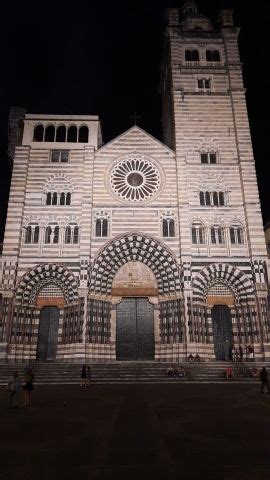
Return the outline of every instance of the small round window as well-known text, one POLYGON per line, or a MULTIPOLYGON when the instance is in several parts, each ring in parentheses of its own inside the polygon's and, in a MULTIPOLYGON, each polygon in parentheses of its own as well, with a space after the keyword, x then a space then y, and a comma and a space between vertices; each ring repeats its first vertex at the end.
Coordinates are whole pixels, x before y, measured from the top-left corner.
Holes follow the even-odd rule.
POLYGON ((130 156, 116 164, 112 171, 110 180, 113 191, 120 197, 125 200, 131 202, 141 202, 149 199, 156 194, 160 187, 160 175, 155 165, 146 159, 141 155, 133 155, 135 156, 130 156))

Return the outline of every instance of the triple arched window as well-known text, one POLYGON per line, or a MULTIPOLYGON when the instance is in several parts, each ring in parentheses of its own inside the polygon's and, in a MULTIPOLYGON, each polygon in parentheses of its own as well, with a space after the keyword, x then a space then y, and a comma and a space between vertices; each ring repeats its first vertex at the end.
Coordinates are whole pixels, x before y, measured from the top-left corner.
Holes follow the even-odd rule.
MULTIPOLYGON (((215 245, 219 244, 224 246, 226 236, 225 232, 226 230, 223 226, 219 225, 212 225, 209 230, 209 235, 208 230, 199 220, 192 223, 191 230, 192 244, 206 244, 208 237, 210 243, 215 245)), ((232 245, 239 244, 245 244, 244 230, 240 224, 234 224, 229 227, 229 239, 232 245)))
POLYGON ((77 222, 71 222, 65 227, 60 227, 55 221, 46 226, 43 235, 40 234, 41 227, 35 223, 27 225, 25 230, 24 243, 27 244, 39 244, 40 240, 47 244, 56 244, 60 243, 71 244, 79 244, 79 228, 77 222))
POLYGON ((199 194, 200 205, 203 206, 225 206, 225 194, 226 193, 218 191, 220 192, 215 191, 211 192, 207 191, 200 191, 199 194))
POLYGON ((89 131, 88 127, 84 125, 80 126, 72 125, 69 126, 63 125, 56 126, 52 125, 48 125, 45 127, 41 124, 34 127, 33 140, 35 142, 58 142, 87 143, 89 138, 89 131))
POLYGON ((47 192, 46 197, 46 205, 61 205, 59 206, 70 205, 71 203, 71 193, 69 192, 47 192))

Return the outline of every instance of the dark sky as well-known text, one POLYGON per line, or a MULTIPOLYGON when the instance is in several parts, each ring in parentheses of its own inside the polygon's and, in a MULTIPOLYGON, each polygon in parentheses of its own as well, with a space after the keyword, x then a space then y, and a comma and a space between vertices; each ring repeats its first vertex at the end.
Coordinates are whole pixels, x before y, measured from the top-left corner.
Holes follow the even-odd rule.
MULTIPOLYGON (((181 7, 182 1, 162 0, 140 2, 116 1, 97 2, 89 1, 72 3, 58 1, 41 3, 35 2, 11 2, 2 13, 0 23, 1 66, 0 85, 0 160, 1 167, 0 186, 1 233, 4 225, 10 180, 10 169, 6 153, 8 113, 11 106, 22 106, 30 113, 83 114, 97 114, 101 116, 104 141, 108 141, 132 125, 131 115, 136 110, 141 117, 139 125, 161 140, 161 104, 158 88, 164 26, 164 14, 166 7, 181 7)), ((269 180, 267 176, 268 146, 270 135, 270 123, 268 119, 270 91, 270 77, 266 72, 270 64, 269 32, 270 28, 270 0, 265 0, 198 0, 199 9, 215 20, 220 7, 234 7, 236 23, 242 27, 239 39, 250 121, 264 222, 270 220, 269 180)))

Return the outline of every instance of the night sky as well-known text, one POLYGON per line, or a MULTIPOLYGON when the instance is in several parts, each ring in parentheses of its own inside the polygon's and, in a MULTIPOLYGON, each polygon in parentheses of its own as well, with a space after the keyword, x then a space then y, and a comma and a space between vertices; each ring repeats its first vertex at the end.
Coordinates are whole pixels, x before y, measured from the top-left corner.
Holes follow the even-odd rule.
MULTIPOLYGON (((97 114, 101 117, 104 143, 131 127, 134 121, 130 118, 135 110, 141 117, 137 124, 156 137, 162 140, 161 125, 161 102, 159 92, 159 83, 164 24, 164 14, 167 7, 181 7, 182 1, 158 0, 151 2, 130 2, 126 1, 96 2, 90 1, 86 2, 73 2, 72 9, 69 2, 13 2, 1 12, 0 29, 1 54, 0 97, 0 156, 1 171, 0 180, 1 240, 5 219, 11 173, 6 151, 7 147, 8 113, 11 106, 22 106, 30 113, 76 114, 97 114)), ((245 0, 198 0, 199 9, 215 20, 220 7, 234 7, 236 23, 242 27, 239 40, 250 122, 264 222, 270 221, 269 178, 267 174, 267 164, 270 160, 269 155, 270 123, 268 117, 270 109, 270 76, 266 73, 270 64, 269 32, 270 28, 270 0, 251 1, 245 0)))

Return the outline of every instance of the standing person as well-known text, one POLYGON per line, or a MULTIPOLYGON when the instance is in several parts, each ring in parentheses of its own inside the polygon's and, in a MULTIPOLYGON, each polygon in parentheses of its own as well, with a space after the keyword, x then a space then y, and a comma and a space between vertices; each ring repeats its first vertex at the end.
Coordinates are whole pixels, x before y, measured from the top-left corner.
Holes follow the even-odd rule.
POLYGON ((21 390, 21 382, 17 372, 14 372, 12 379, 11 377, 8 383, 8 389, 10 393, 10 399, 9 408, 19 407, 16 401, 16 400, 18 392, 21 390))
POLYGON ((88 364, 87 369, 87 384, 90 385, 91 379, 91 368, 88 364))
POLYGON ((86 386, 87 380, 86 366, 85 363, 82 367, 81 376, 81 382, 80 386, 86 386))
POLYGON ((253 345, 249 345, 249 357, 250 361, 253 361, 255 359, 254 356, 254 347, 253 345))
POLYGON ((241 345, 239 345, 239 359, 241 363, 243 359, 243 349, 241 345))
POLYGON ((28 407, 32 406, 32 393, 34 386, 34 375, 32 370, 31 368, 27 370, 25 376, 25 383, 23 387, 24 393, 24 405, 25 407, 30 406, 28 407))
POLYGON ((265 386, 266 388, 268 393, 270 393, 269 389, 268 378, 268 373, 265 367, 264 366, 260 372, 261 388, 261 393, 264 393, 265 386))

